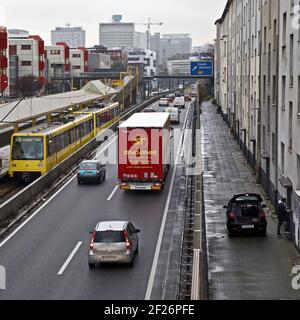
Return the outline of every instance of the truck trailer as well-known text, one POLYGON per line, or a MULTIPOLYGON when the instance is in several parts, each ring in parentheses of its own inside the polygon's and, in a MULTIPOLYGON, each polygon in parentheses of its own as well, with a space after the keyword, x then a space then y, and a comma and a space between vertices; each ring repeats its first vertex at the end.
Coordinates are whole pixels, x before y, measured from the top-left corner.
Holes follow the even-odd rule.
POLYGON ((119 126, 118 131, 118 177, 121 190, 147 190, 158 191, 163 190, 171 162, 171 146, 173 133, 170 124, 170 115, 167 113, 137 113, 119 126))

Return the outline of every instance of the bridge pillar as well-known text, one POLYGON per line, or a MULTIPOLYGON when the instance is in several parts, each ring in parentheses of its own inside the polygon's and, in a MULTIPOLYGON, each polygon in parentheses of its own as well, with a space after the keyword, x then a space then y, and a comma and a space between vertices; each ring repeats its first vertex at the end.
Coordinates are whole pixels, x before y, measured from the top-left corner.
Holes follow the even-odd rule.
POLYGON ((19 129, 18 123, 15 123, 14 126, 14 133, 16 133, 20 130, 19 129))
POLYGON ((34 118, 32 120, 32 125, 33 127, 37 125, 37 120, 38 119, 34 118))
POLYGON ((51 114, 47 114, 47 117, 46 118, 47 122, 51 122, 52 118, 51 114))

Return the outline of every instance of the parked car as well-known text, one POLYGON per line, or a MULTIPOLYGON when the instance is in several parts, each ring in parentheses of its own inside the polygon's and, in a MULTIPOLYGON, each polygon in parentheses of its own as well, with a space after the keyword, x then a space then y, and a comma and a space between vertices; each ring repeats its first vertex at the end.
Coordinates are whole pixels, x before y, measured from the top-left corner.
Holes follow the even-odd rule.
POLYGON ((135 228, 131 222, 125 221, 109 221, 107 222, 99 222, 92 233, 92 238, 90 243, 88 263, 90 268, 96 267, 96 265, 104 263, 124 263, 133 266, 135 257, 139 250, 139 236, 140 230, 135 228))
POLYGON ((170 114, 170 119, 171 123, 181 124, 180 123, 180 116, 181 112, 178 108, 174 107, 170 107, 165 110, 165 112, 166 112, 170 114))
POLYGON ((83 182, 95 182, 100 183, 105 180, 106 176, 106 166, 95 160, 85 160, 80 164, 78 173, 77 174, 77 181, 79 185, 83 182))
POLYGON ((266 214, 264 210, 267 207, 263 204, 263 200, 261 196, 257 194, 239 194, 234 196, 229 202, 229 204, 224 206, 224 209, 227 209, 226 213, 227 221, 227 226, 229 237, 231 237, 238 233, 240 234, 243 232, 249 232, 249 231, 258 233, 263 236, 267 236, 267 223, 266 214))
POLYGON ((165 107, 169 106, 169 102, 167 98, 161 98, 159 102, 159 106, 164 107, 165 107))

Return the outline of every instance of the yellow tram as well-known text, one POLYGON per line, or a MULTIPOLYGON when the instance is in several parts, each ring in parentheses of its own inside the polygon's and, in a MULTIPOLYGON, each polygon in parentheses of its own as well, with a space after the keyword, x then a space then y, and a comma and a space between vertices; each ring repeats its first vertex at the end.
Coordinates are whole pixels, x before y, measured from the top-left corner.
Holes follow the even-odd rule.
POLYGON ((97 136, 99 132, 119 120, 120 112, 120 107, 118 102, 102 109, 97 108, 78 111, 68 115, 59 121, 44 123, 38 125, 24 130, 12 135, 11 142, 9 174, 11 178, 15 177, 27 180, 40 176, 46 173, 83 146, 97 136))

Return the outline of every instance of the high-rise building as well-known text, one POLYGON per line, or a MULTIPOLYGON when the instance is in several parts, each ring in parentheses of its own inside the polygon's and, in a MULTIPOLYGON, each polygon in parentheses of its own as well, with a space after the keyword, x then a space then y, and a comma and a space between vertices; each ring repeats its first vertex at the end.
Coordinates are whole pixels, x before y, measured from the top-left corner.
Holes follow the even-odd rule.
POLYGON ((135 47, 135 27, 134 23, 125 23, 121 22, 122 16, 113 16, 113 21, 109 23, 99 23, 99 44, 104 46, 108 48, 121 47, 131 48, 135 47), (118 17, 118 19, 115 18, 118 17))
POLYGON ((82 27, 56 27, 55 30, 51 30, 51 44, 54 45, 59 42, 63 42, 67 44, 70 48, 74 48, 85 47, 86 43, 86 34, 85 29, 84 31, 82 27))
POLYGON ((192 52, 192 40, 189 34, 164 34, 160 40, 160 44, 159 59, 160 65, 165 65, 166 67, 167 61, 168 59, 176 55, 189 54, 192 52))
POLYGON ((161 47, 160 42, 161 36, 160 38, 160 33, 154 33, 154 35, 151 35, 150 40, 150 50, 156 52, 157 62, 156 60, 157 66, 161 65, 160 60, 160 49, 161 47))

